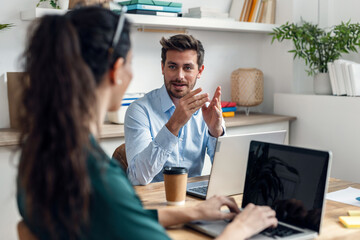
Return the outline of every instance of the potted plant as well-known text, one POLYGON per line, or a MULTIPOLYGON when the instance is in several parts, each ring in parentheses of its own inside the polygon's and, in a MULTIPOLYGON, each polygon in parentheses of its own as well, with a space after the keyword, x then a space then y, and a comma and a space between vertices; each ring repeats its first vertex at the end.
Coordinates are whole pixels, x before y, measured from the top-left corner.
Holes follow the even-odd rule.
POLYGON ((39 0, 38 4, 35 6, 38 7, 50 8, 59 9, 68 9, 69 5, 69 0, 39 0))
POLYGON ((294 54, 294 58, 304 59, 308 69, 306 70, 309 76, 314 76, 314 91, 318 94, 331 94, 331 88, 327 63, 339 59, 342 53, 357 52, 357 48, 360 44, 360 23, 351 24, 350 21, 325 29, 319 28, 317 24, 312 24, 303 20, 300 25, 287 23, 273 29, 273 33, 269 34, 273 36, 272 43, 276 40, 280 42, 284 40, 292 40, 295 49, 288 51, 294 54), (322 82, 326 83, 327 85, 323 86, 322 82))

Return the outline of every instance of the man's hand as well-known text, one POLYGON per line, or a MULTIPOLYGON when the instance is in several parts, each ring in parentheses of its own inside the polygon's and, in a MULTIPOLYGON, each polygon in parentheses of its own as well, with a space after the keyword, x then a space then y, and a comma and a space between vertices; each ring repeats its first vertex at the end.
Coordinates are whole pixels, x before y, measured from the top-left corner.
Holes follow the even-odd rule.
POLYGON ((170 132, 174 134, 176 136, 178 136, 180 128, 185 125, 194 113, 203 106, 204 106, 205 103, 209 101, 209 98, 207 93, 196 95, 202 91, 201 87, 197 89, 192 91, 180 99, 178 103, 174 112, 174 113, 166 124, 166 126, 170 132))
POLYGON ((222 135, 223 134, 222 121, 221 99, 221 88, 222 87, 218 86, 210 103, 208 107, 204 106, 202 107, 203 117, 209 129, 210 134, 214 137, 218 137, 222 135))

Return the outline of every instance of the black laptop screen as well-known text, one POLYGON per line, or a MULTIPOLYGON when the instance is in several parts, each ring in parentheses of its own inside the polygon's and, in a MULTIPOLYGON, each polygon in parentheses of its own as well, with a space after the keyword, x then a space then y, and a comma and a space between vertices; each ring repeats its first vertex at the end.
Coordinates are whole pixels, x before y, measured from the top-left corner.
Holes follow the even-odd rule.
POLYGON ((257 205, 266 205, 272 207, 276 212, 277 217, 279 221, 294 225, 303 228, 307 228, 319 232, 322 213, 329 161, 329 153, 327 152, 300 148, 285 145, 281 145, 252 141, 250 146, 247 170, 242 205, 243 209, 248 203, 253 203, 257 205))

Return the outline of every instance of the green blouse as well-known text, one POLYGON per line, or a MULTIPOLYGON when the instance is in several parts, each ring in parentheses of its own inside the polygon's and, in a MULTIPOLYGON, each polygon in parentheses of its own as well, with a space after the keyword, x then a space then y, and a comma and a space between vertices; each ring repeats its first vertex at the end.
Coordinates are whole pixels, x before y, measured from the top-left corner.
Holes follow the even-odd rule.
MULTIPOLYGON (((125 173, 116 160, 111 159, 107 156, 93 137, 91 135, 91 142, 93 149, 89 152, 87 160, 88 164, 88 172, 92 186, 92 190, 90 206, 90 219, 89 230, 82 239, 104 239, 108 240, 113 239, 169 239, 164 228, 158 222, 157 210, 145 210, 140 200, 136 194, 125 173)), ((47 231, 38 227, 42 225, 41 222, 38 224, 32 222, 27 218, 24 200, 25 195, 23 189, 18 189, 18 206, 20 213, 28 227, 41 239, 48 239, 47 231)))

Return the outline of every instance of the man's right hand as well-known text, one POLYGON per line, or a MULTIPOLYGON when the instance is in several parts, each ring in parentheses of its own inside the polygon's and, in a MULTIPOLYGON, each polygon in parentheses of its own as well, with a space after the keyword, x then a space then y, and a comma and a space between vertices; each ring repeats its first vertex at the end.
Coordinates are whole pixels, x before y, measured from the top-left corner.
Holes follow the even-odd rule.
POLYGON ((210 101, 210 100, 207 93, 202 94, 198 94, 203 90, 200 88, 197 89, 192 91, 180 99, 178 103, 174 112, 174 113, 166 124, 166 126, 170 132, 174 134, 176 136, 178 136, 180 130, 188 121, 194 113, 202 107, 205 103, 210 101))

